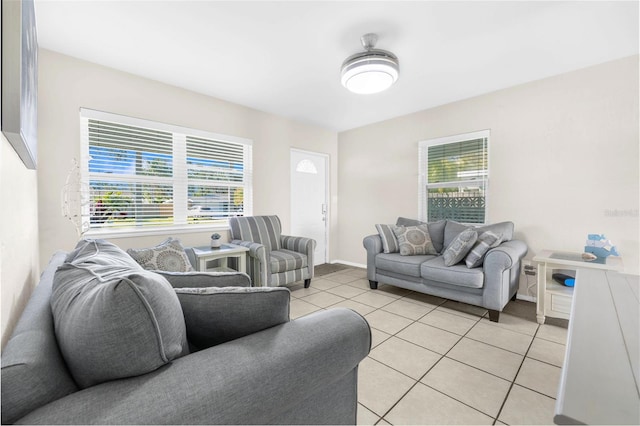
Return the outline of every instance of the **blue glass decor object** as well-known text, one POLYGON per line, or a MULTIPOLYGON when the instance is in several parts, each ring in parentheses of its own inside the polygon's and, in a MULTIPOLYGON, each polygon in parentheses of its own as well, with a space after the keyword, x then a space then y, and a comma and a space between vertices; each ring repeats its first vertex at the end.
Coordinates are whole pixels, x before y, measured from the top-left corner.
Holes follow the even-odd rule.
POLYGON ((588 236, 585 247, 585 252, 593 254, 599 258, 605 258, 609 256, 619 256, 616 247, 606 238, 604 234, 588 234, 588 236))

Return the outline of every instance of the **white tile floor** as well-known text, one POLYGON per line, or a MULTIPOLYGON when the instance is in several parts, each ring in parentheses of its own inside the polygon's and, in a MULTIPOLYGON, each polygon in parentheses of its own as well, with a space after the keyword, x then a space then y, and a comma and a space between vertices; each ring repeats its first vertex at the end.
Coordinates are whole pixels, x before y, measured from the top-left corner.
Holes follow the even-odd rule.
MULTIPOLYGON (((292 320, 319 310, 335 307, 345 307, 355 310, 366 318, 372 329, 372 351, 359 367, 358 399, 358 424, 368 425, 441 424, 552 424, 555 400, 565 349, 567 329, 551 325, 539 325, 533 320, 503 312, 498 323, 490 322, 484 309, 381 284, 377 290, 370 290, 365 270, 349 268, 313 279, 310 288, 306 289, 300 284, 290 285, 292 320)), ((526 302, 516 302, 523 306, 528 309, 526 302)))

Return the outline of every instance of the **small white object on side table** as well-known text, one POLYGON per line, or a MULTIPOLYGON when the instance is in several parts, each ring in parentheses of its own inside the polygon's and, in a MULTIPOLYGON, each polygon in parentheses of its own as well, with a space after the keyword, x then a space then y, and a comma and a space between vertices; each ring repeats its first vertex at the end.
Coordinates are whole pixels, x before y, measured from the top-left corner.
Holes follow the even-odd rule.
POLYGON ((197 259, 197 271, 221 271, 226 272, 232 271, 234 270, 228 267, 228 258, 237 258, 237 271, 246 273, 246 253, 250 250, 246 247, 233 244, 224 244, 219 248, 213 248, 206 246, 193 247, 193 251, 197 259), (220 266, 212 268, 207 268, 207 263, 215 260, 219 260, 220 266))
POLYGON ((568 319, 570 315, 573 295, 573 287, 567 287, 552 280, 553 269, 569 269, 573 270, 586 269, 592 269, 622 271, 623 267, 622 257, 611 256, 604 258, 599 258, 592 261, 583 260, 581 253, 548 250, 544 250, 537 255, 532 260, 537 263, 537 320, 538 324, 544 324, 546 316, 568 319))

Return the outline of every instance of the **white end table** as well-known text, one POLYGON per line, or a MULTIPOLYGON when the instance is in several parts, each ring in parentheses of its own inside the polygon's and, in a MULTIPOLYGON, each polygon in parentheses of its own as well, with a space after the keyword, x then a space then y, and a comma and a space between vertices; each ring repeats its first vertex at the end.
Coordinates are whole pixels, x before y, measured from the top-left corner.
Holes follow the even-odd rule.
POLYGON ((246 273, 246 253, 250 250, 246 247, 233 244, 224 244, 219 248, 212 248, 208 246, 192 247, 197 260, 197 271, 232 271, 234 270, 228 267, 228 258, 237 258, 237 271, 246 273), (220 265, 216 267, 210 268, 207 266, 208 262, 216 261, 214 260, 219 260, 220 265))
POLYGON ((552 274, 554 269, 567 269, 571 270, 592 269, 622 271, 623 267, 622 257, 610 256, 606 258, 601 258, 591 261, 584 260, 581 253, 547 250, 543 250, 532 259, 537 263, 537 320, 538 324, 544 324, 546 316, 568 319, 570 315, 573 295, 573 287, 568 287, 553 281, 552 274))

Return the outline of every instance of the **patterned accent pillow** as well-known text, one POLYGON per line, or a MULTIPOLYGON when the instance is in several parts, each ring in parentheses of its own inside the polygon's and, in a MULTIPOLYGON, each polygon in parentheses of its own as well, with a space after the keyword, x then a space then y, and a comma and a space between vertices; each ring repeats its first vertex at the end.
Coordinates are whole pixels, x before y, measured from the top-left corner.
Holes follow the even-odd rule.
POLYGON ((170 237, 157 246, 143 249, 128 249, 127 253, 145 269, 150 270, 156 270, 174 272, 189 272, 194 270, 191 265, 183 247, 179 240, 170 237))
POLYGON ((419 255, 434 255, 438 254, 431 240, 427 224, 423 225, 411 226, 394 226, 393 231, 398 241, 400 254, 404 256, 419 255))
POLYGON ((474 246, 478 236, 476 231, 471 228, 468 228, 457 235, 457 236, 449 245, 443 253, 443 257, 445 266, 452 266, 460 262, 474 246))
POLYGON ((490 249, 498 246, 502 241, 502 235, 499 236, 489 230, 480 235, 472 250, 467 254, 465 261, 467 268, 474 268, 482 265, 484 260, 485 255, 490 249))
POLYGON ((396 253, 400 251, 399 245, 393 230, 394 225, 376 224, 375 226, 380 236, 382 243, 384 253, 396 253))

